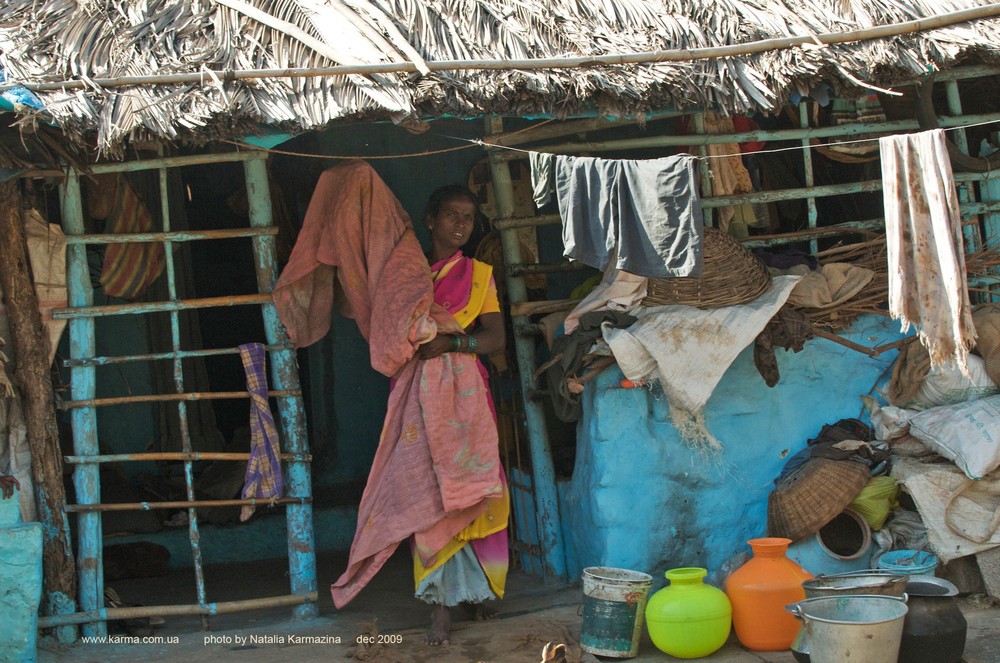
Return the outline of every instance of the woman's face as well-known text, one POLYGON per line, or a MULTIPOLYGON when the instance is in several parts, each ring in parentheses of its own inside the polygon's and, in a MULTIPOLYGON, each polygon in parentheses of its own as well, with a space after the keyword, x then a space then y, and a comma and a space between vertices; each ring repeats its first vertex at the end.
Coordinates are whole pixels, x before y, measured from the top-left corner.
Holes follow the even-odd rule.
POLYGON ((475 203, 463 196, 448 199, 443 202, 437 215, 428 220, 432 241, 439 248, 453 253, 462 247, 469 239, 474 227, 476 208, 475 203))

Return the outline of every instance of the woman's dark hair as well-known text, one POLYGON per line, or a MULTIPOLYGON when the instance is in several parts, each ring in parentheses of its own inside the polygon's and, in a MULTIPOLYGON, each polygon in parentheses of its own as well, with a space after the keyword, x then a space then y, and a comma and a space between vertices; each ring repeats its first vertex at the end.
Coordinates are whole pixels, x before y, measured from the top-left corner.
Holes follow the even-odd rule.
POLYGON ((477 213, 479 208, 479 201, 475 194, 465 186, 461 185, 447 185, 439 188, 432 192, 426 206, 423 218, 425 222, 429 219, 435 217, 439 212, 444 203, 455 198, 465 198, 472 202, 476 208, 477 213))

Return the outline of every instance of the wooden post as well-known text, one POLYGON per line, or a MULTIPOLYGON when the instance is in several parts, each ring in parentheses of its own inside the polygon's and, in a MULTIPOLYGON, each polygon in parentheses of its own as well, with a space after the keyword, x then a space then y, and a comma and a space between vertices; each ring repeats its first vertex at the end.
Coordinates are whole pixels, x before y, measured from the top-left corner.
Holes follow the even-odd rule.
POLYGON ((31 455, 37 512, 43 527, 43 585, 48 613, 71 611, 75 610, 76 578, 67 518, 64 509, 66 502, 62 471, 62 462, 49 366, 49 340, 42 323, 30 270, 26 236, 21 214, 21 199, 16 182, 0 183, 0 286, 3 290, 10 327, 10 341, 16 367, 12 380, 21 395, 31 455))

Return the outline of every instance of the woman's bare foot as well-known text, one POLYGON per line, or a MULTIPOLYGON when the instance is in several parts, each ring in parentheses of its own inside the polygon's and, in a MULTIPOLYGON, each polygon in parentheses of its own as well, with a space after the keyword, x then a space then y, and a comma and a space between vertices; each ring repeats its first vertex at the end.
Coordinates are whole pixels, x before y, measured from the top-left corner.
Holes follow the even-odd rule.
POLYGON ((444 605, 436 604, 432 607, 431 620, 431 627, 424 637, 425 644, 434 646, 450 644, 451 613, 448 607, 444 605))
POLYGON ((483 601, 478 603, 466 602, 462 604, 466 611, 469 619, 478 621, 482 621, 494 618, 500 612, 494 601, 487 602, 483 601))

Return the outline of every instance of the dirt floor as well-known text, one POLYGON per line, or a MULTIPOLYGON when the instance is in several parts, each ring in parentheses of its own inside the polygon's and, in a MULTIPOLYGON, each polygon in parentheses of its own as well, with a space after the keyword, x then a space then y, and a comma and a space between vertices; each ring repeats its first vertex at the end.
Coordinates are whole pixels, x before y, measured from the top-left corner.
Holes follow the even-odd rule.
MULTIPOLYGON (((39 663, 123 663, 135 661, 174 661, 181 663, 255 662, 352 660, 379 663, 533 663, 540 660, 543 646, 551 640, 569 644, 569 663, 603 661, 581 651, 578 644, 581 622, 582 591, 579 585, 547 583, 535 576, 514 571, 509 578, 506 598, 499 604, 500 614, 488 621, 464 620, 456 610, 450 646, 432 647, 421 642, 428 624, 429 610, 412 596, 412 573, 408 551, 399 551, 354 602, 339 612, 332 605, 328 588, 347 563, 343 556, 322 556, 318 559, 320 618, 292 622, 290 608, 212 616, 208 631, 203 631, 201 617, 170 617, 151 634, 158 642, 129 642, 62 645, 45 640, 39 644, 39 663), (359 636, 382 642, 358 643, 359 636)), ((206 586, 208 601, 226 601, 287 593, 287 570, 283 561, 206 568, 206 586)), ((964 663, 1000 663, 1000 610, 987 601, 965 598, 960 601, 970 627, 964 663)), ((191 571, 179 571, 162 578, 116 582, 113 586, 126 604, 174 604, 194 602, 194 580, 191 571)), ((701 660, 711 663, 794 663, 791 652, 749 652, 732 637, 720 651, 701 660)), ((655 649, 644 629, 635 663, 678 660, 655 649)), ((124 635, 120 624, 112 624, 112 631, 124 635)))

